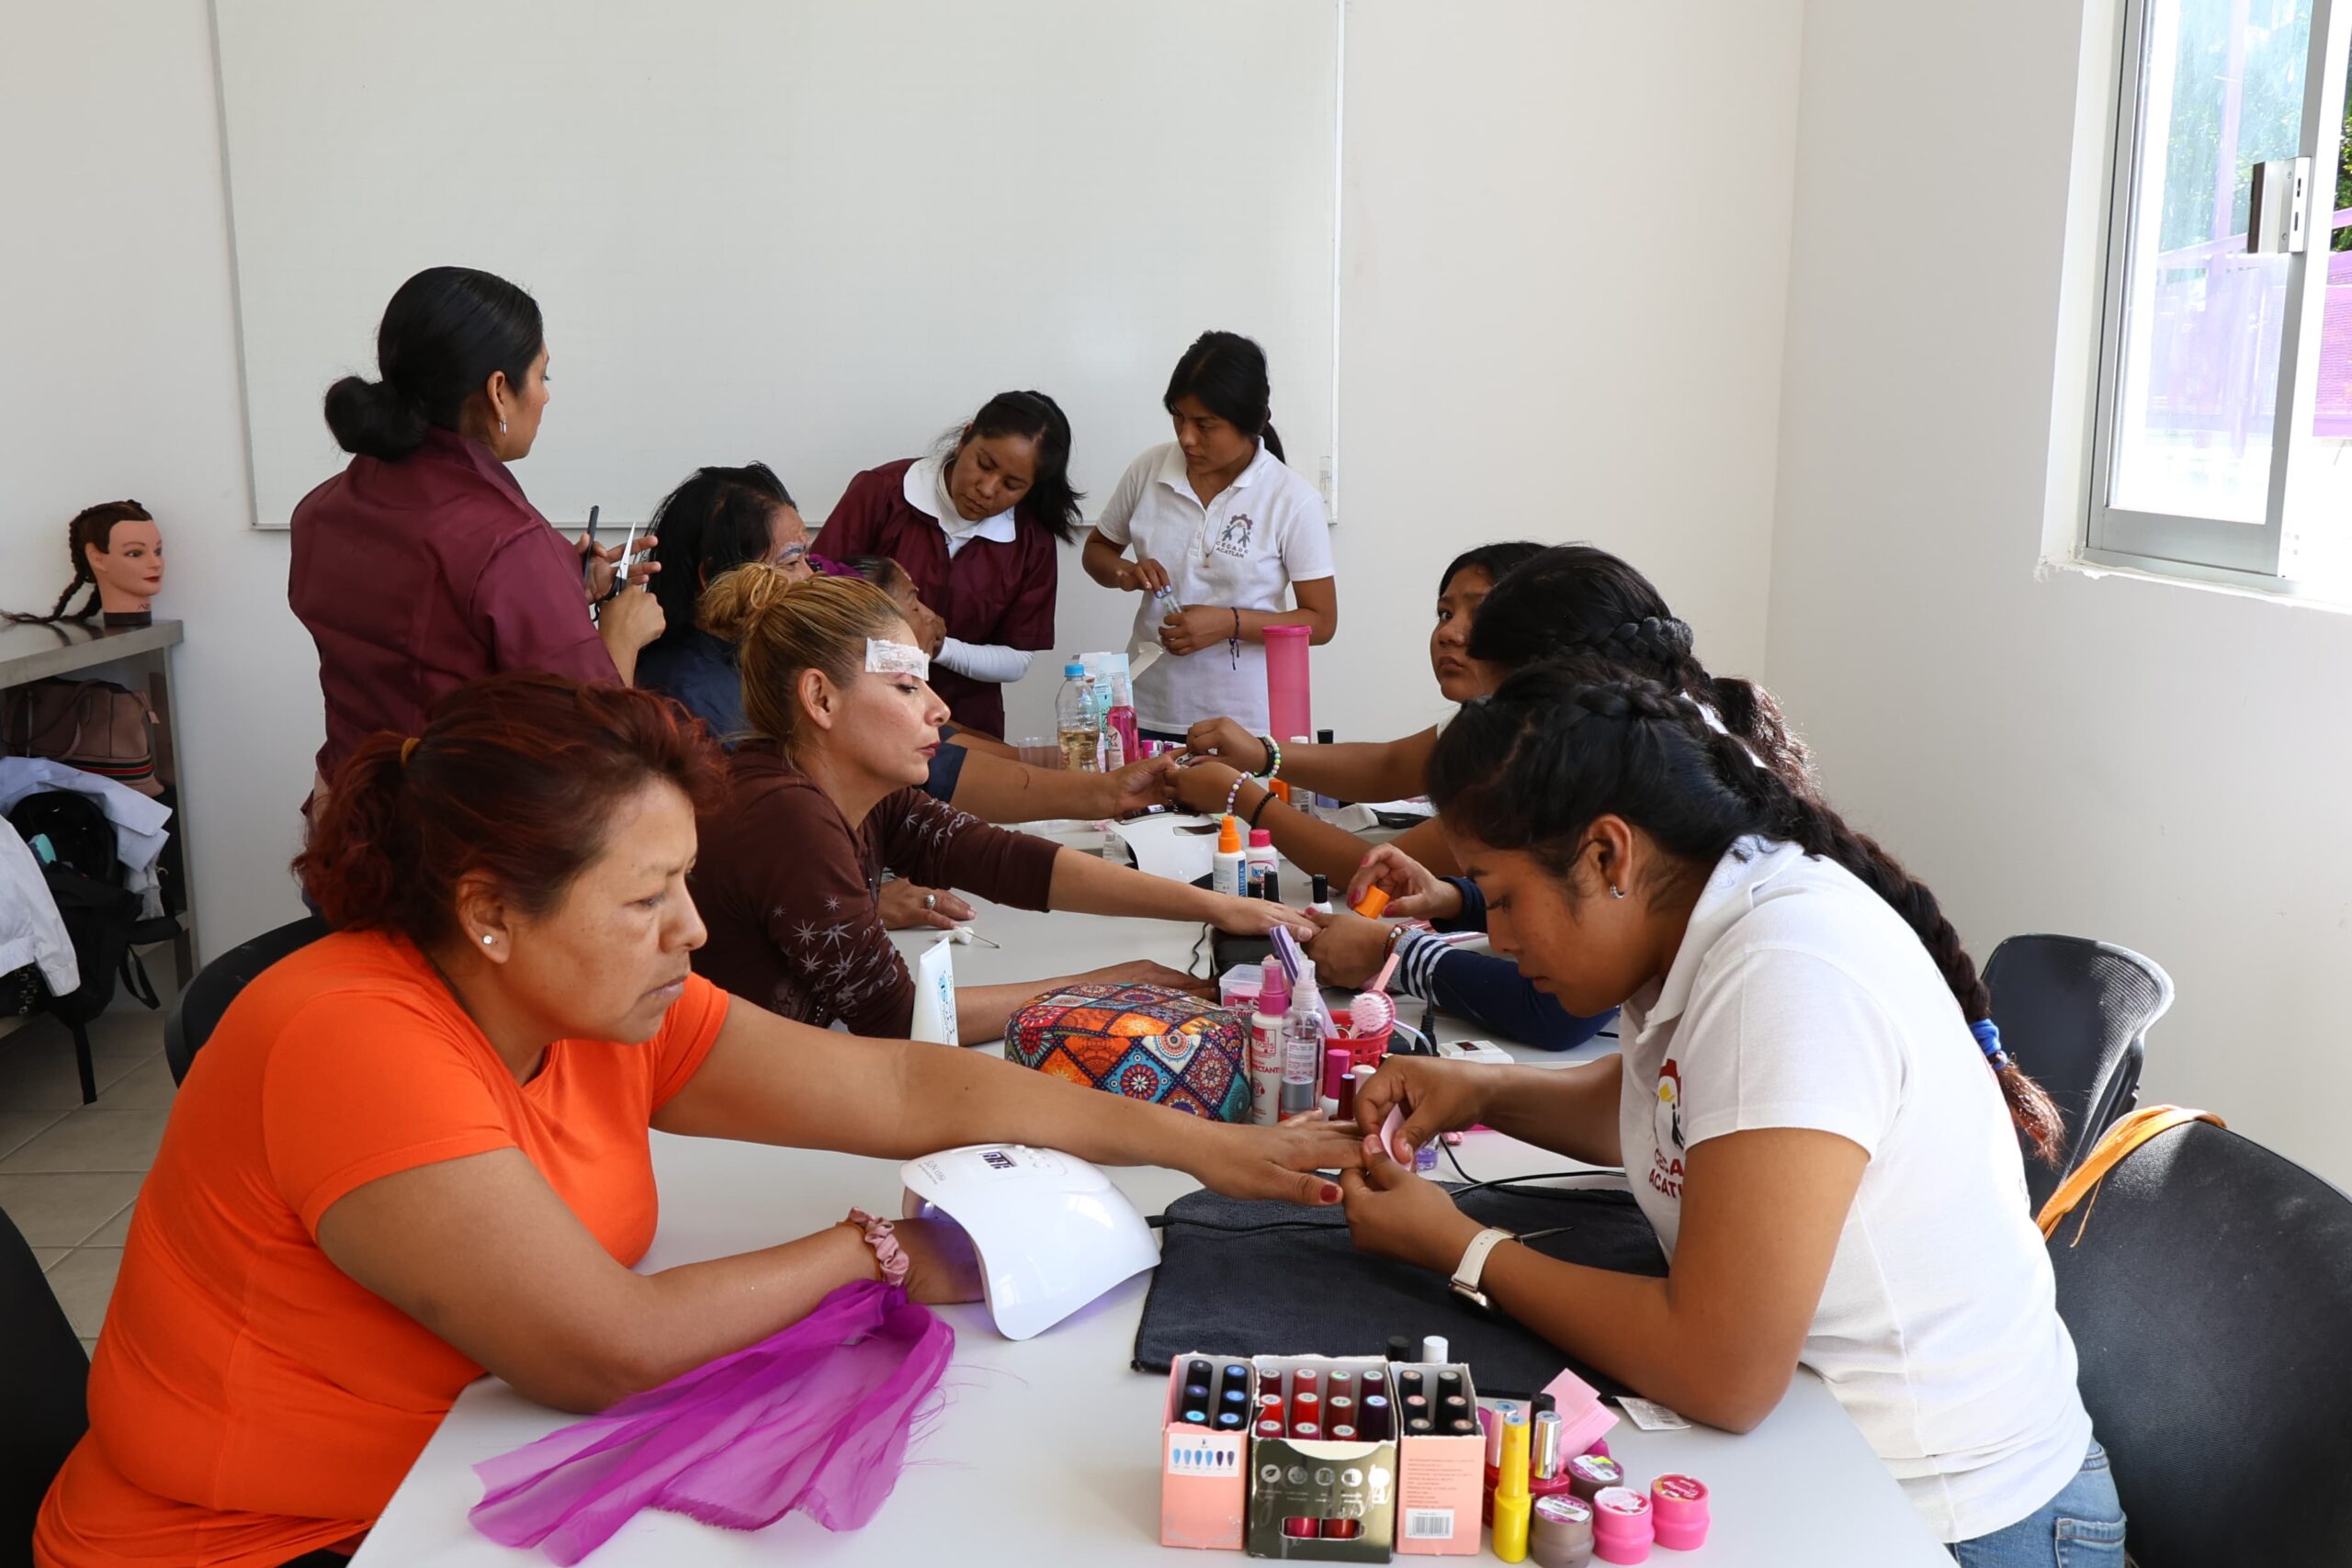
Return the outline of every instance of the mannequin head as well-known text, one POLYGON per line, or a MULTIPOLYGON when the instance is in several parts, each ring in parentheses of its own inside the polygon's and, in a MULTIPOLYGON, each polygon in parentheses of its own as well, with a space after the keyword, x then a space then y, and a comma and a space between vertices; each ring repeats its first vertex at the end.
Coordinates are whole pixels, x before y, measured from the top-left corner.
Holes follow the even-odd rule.
POLYGON ((148 613, 164 580, 164 554, 160 532, 151 513, 137 502, 129 500, 93 505, 76 515, 68 525, 68 545, 74 576, 46 615, 11 613, 7 618, 18 622, 86 621, 101 610, 115 615, 148 613), (68 605, 85 584, 91 591, 79 607, 69 612, 68 605))

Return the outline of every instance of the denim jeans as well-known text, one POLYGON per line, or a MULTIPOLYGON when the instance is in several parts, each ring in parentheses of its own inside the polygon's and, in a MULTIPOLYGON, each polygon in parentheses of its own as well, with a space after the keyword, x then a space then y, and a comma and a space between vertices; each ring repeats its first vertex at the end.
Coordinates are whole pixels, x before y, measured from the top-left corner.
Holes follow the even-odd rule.
POLYGON ((1999 1531, 1950 1547, 1961 1568, 2122 1568, 2126 1524, 2104 1449, 2094 1439, 2082 1468, 2064 1488, 2034 1514, 1999 1531))

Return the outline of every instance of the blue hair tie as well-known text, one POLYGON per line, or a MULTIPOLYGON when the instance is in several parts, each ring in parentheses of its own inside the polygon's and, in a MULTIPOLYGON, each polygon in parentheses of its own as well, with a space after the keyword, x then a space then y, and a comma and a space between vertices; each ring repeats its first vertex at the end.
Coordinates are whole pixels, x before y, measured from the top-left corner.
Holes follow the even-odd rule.
POLYGON ((1970 1028, 1989 1065, 1996 1073, 2007 1069, 2013 1065, 2002 1045, 2000 1032, 1996 1023, 1989 1019, 1972 1021, 1970 1028))

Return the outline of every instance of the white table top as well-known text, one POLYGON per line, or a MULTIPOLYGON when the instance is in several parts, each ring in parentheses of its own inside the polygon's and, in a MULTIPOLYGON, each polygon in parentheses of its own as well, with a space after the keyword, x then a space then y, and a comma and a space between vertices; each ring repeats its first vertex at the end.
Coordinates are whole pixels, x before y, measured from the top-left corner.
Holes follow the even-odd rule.
MULTIPOLYGON (((798 1514, 756 1534, 726 1531, 657 1511, 641 1512, 589 1561, 597 1564, 956 1561, 961 1568, 999 1564, 1169 1564, 1181 1560, 1158 1544, 1161 1382, 1128 1369, 1148 1277, 1141 1277, 1035 1339, 1015 1344, 998 1336, 981 1305, 941 1309, 957 1335, 944 1417, 914 1445, 896 1491, 864 1531, 836 1537, 798 1514)), ((1820 1381, 1801 1371, 1779 1409, 1751 1434, 1639 1432, 1625 1421, 1609 1434, 1611 1448, 1640 1483, 1670 1470, 1696 1474, 1713 1489, 1713 1528, 1707 1546, 1693 1553, 1659 1552, 1656 1563, 1949 1568, 1950 1562, 1820 1381)), ((853 1204, 895 1213, 899 1190, 895 1164, 855 1156, 653 1134, 662 1208, 659 1235, 641 1267, 648 1271, 774 1244, 835 1222, 853 1204)), ((493 1378, 466 1389, 355 1559, 357 1568, 423 1563, 512 1564, 546 1559, 489 1542, 466 1519, 481 1489, 469 1466, 553 1432, 572 1418, 527 1402, 493 1378)), ((1004 946, 956 949, 959 982, 1009 982, 1141 956, 1184 967, 1198 930, 1170 923, 1057 917, 984 907, 978 928, 1004 946)), ((1457 1151, 1478 1178, 1560 1168, 1560 1156, 1482 1132, 1457 1151)), ((1177 1172, 1135 1168, 1110 1174, 1148 1215, 1196 1185, 1177 1172)), ((1515 1052, 1548 1063, 1588 1059, 1614 1046, 1601 1040, 1566 1056, 1515 1052)))

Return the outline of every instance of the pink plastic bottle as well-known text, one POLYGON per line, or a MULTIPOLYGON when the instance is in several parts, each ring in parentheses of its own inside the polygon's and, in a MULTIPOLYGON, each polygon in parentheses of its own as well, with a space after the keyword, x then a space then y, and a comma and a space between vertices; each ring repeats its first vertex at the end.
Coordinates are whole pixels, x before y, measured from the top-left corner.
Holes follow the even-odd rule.
POLYGON ((1313 733, 1309 676, 1309 628, 1303 626, 1275 626, 1264 629, 1270 733, 1277 738, 1313 733))

